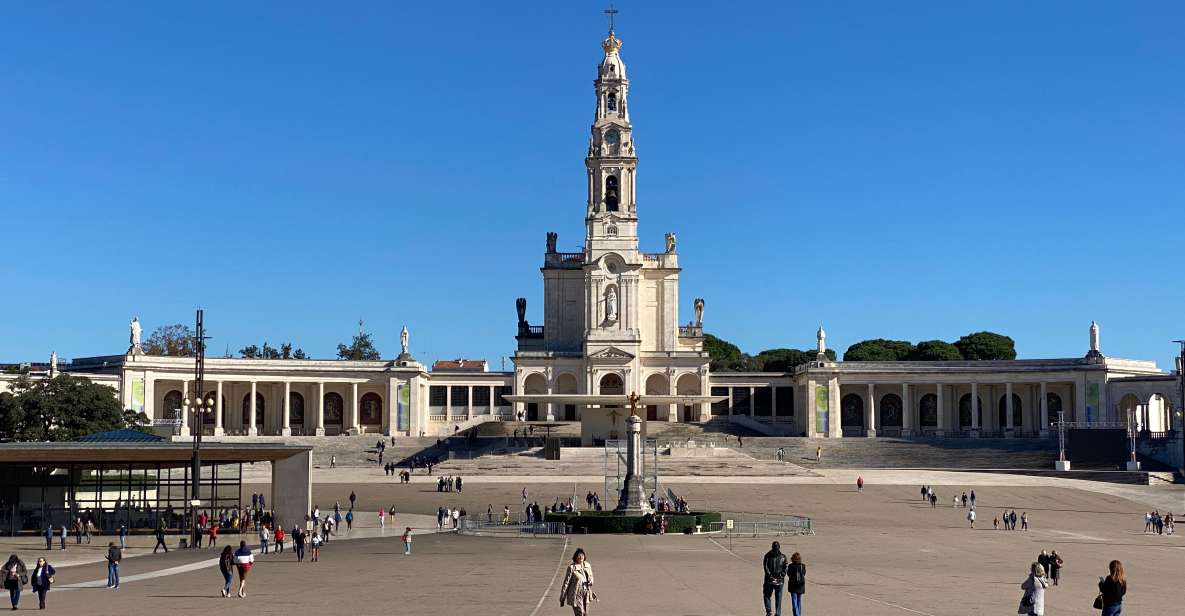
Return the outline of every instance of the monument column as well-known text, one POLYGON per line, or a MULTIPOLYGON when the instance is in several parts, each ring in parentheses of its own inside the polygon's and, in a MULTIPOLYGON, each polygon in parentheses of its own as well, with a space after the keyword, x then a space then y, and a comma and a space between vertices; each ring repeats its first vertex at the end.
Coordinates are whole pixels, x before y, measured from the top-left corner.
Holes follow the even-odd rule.
POLYGON ((978 395, 978 384, 972 381, 971 385, 970 400, 972 429, 970 437, 979 437, 980 421, 980 416, 982 409, 980 407, 978 395))
POLYGON ((284 386, 283 411, 281 436, 291 436, 291 411, 290 407, 291 395, 290 381, 285 379, 284 386))
POLYGON ((902 431, 902 436, 907 437, 912 435, 915 422, 913 415, 914 411, 910 396, 910 387, 908 383, 902 383, 902 409, 903 415, 902 422, 903 426, 902 431))
POLYGON ((216 381, 216 388, 215 411, 215 419, 214 436, 221 436, 225 434, 224 427, 223 410, 223 398, 222 381, 216 381))
POLYGON ((1013 408, 1013 383, 1010 381, 1005 383, 1005 412, 1006 416, 1005 421, 1005 436, 1009 437, 1013 436, 1014 427, 1013 408))
POLYGON ((248 423, 248 436, 258 436, 257 415, 257 382, 252 379, 251 384, 248 423))
POLYGON ((358 382, 353 382, 351 388, 350 417, 349 434, 357 434, 359 426, 359 411, 358 388, 358 382))
POLYGON ((876 437, 877 432, 876 427, 875 396, 875 384, 869 383, 867 386, 867 414, 866 429, 868 437, 876 437))
MULTIPOLYGON (((180 436, 185 437, 190 436, 190 415, 189 408, 183 404, 180 413, 180 436)), ((189 385, 190 381, 182 379, 181 391, 183 401, 190 398, 189 385)))
POLYGON ((936 430, 935 435, 940 437, 945 435, 946 425, 946 411, 944 401, 944 387, 942 383, 936 383, 936 401, 937 411, 936 430))

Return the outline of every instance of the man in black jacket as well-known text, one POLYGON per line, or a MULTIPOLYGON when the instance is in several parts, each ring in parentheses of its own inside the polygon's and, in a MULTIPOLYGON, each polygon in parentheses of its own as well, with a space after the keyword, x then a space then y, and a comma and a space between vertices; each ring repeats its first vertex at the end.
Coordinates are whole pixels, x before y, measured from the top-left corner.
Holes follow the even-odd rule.
POLYGON ((766 553, 763 559, 763 568, 764 572, 763 583, 763 594, 766 616, 781 616, 782 591, 787 567, 787 558, 780 550, 780 543, 774 540, 770 551, 766 553), (771 610, 771 594, 774 598, 774 606, 771 610))

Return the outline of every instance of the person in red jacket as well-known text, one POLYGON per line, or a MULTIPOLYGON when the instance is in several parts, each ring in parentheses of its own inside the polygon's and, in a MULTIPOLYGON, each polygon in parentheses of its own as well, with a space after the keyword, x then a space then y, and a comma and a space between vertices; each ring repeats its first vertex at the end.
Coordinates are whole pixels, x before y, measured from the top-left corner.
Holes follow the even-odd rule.
POLYGON ((218 525, 219 524, 215 523, 210 525, 208 533, 209 538, 208 547, 213 549, 216 545, 218 534, 218 525))
POLYGON ((274 534, 274 538, 276 543, 277 552, 283 552, 285 535, 285 532, 282 525, 278 525, 276 530, 274 534))

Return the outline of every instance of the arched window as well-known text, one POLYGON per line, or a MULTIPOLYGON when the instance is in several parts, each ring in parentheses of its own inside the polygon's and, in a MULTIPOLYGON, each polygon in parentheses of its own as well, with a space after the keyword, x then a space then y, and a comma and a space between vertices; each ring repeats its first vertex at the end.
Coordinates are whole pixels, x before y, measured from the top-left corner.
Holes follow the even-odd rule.
POLYGON ((343 424, 344 412, 344 401, 341 395, 335 392, 327 392, 324 397, 324 413, 326 426, 334 425, 340 428, 343 424))
POLYGON ((881 427, 901 427, 903 418, 903 407, 901 398, 896 394, 889 393, 882 397, 880 404, 881 427))
POLYGON ((919 423, 921 427, 937 427, 938 421, 938 411, 937 396, 934 394, 926 394, 919 400, 919 423))
POLYGON ((359 412, 360 416, 360 421, 361 425, 378 426, 382 424, 382 399, 377 393, 369 392, 361 396, 359 412))
POLYGON ((611 93, 607 95, 606 103, 606 107, 608 111, 616 111, 617 107, 617 99, 615 93, 611 93))
MULTIPOLYGON (((1016 394, 1012 394, 1013 410, 1013 427, 1020 428, 1023 423, 1023 416, 1020 396, 1016 394)), ((1006 429, 1007 425, 1007 395, 999 397, 998 406, 998 415, 999 425, 1001 429, 1006 429)))
POLYGON ((624 395, 624 385, 620 376, 615 373, 610 373, 603 376, 600 381, 600 395, 624 395))
MULTIPOLYGON (((263 421, 265 414, 265 399, 262 393, 257 392, 255 396, 256 403, 255 426, 262 427, 263 421)), ((251 423, 249 419, 250 415, 250 405, 251 393, 244 394, 242 405, 242 419, 244 427, 248 427, 251 423)))
POLYGON ((859 395, 850 393, 842 397, 841 404, 841 426, 846 427, 859 427, 863 426, 864 405, 863 400, 859 395))
MULTIPOLYGON (((964 394, 959 401, 959 422, 961 428, 971 428, 973 425, 972 419, 971 398, 971 394, 964 394)), ((979 424, 982 428, 982 400, 977 395, 975 403, 979 424)))
POLYGON ((164 413, 161 417, 172 418, 180 418, 183 396, 181 392, 177 390, 167 392, 163 400, 163 409, 164 413))
POLYGON ((297 392, 290 392, 289 403, 289 420, 291 425, 296 426, 304 426, 305 402, 303 396, 297 392))
POLYGON ((1048 418, 1052 425, 1062 421, 1062 415, 1063 411, 1062 406, 1062 399, 1057 393, 1047 393, 1046 399, 1048 418))
POLYGON ((619 201, 619 185, 618 178, 613 175, 606 176, 605 187, 605 200, 607 211, 618 211, 619 201))

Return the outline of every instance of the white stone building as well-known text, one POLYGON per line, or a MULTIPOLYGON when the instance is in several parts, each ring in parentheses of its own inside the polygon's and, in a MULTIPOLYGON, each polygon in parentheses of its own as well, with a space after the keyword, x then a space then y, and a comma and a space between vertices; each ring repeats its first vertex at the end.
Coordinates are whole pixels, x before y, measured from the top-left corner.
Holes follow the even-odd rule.
MULTIPOLYGON (((817 360, 787 373, 712 373, 703 346, 703 299, 691 301, 693 319, 680 319, 678 247, 674 233, 667 233, 662 252, 640 251, 636 152, 622 44, 612 31, 605 40, 594 86, 596 108, 588 151, 585 247, 580 253, 557 253, 555 234, 548 233, 543 265, 543 325, 529 324, 526 299, 517 300, 519 322, 513 372, 486 372, 462 361, 431 372, 413 358, 405 344, 397 359, 380 361, 206 359, 205 397, 215 400, 215 411, 204 419, 204 432, 219 438, 365 433, 399 436, 444 435, 488 420, 580 421, 586 444, 622 435, 631 393, 645 422, 733 421, 767 433, 831 438, 886 436, 1047 436, 1058 417, 1085 426, 1113 427, 1133 422, 1141 431, 1160 432, 1181 428, 1180 370, 1166 374, 1152 362, 1105 357, 1100 350, 1097 326, 1091 325, 1088 352, 1082 357, 1004 361, 838 362, 826 359, 824 330, 817 331, 817 360)), ((111 385, 125 405, 164 425, 177 419, 184 399, 193 397, 193 359, 145 355, 138 347, 138 326, 134 324, 131 347, 125 354, 74 360, 60 369, 111 385)), ((32 367, 33 378, 44 378, 57 369, 56 360, 32 367)), ((8 389, 15 375, 0 373, 0 393, 8 389)), ((193 425, 178 426, 179 437, 188 436, 193 425)))

